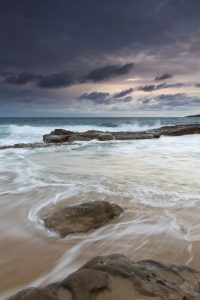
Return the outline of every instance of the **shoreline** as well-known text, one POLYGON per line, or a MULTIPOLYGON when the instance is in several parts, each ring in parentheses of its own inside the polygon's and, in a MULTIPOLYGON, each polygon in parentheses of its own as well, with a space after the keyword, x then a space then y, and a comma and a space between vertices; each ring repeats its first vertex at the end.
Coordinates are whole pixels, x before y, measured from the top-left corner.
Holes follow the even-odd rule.
MULTIPOLYGON (((178 137, 138 141, 131 143, 124 141, 120 143, 91 143, 90 147, 74 147, 73 151, 64 146, 57 151, 56 147, 46 151, 9 151, 1 152, 4 162, 5 176, 0 186, 2 191, 1 216, 1 228, 2 232, 1 241, 3 269, 1 277, 1 289, 3 293, 15 287, 19 290, 21 285, 28 286, 45 286, 49 283, 61 280, 92 258, 97 255, 109 255, 113 253, 122 253, 134 261, 139 261, 143 259, 152 259, 158 261, 165 261, 177 264, 186 264, 195 268, 200 268, 199 261, 199 212, 198 203, 199 187, 198 182, 199 134, 182 138, 178 137), (120 220, 92 232, 69 236, 62 240, 55 237, 51 237, 36 227, 32 219, 27 219, 30 212, 37 213, 37 208, 45 203, 58 203, 66 199, 66 205, 79 204, 88 201, 107 199, 126 208, 125 213, 120 220), (9 256, 6 249, 10 249, 9 256), (23 270, 18 274, 16 270, 23 270)), ((70 144, 85 144, 89 143, 69 142, 70 144)), ((46 144, 51 147, 59 144, 46 144)))
POLYGON ((135 262, 131 260, 127 257, 121 254, 114 254, 107 256, 99 256, 92 259, 76 271, 60 281, 55 283, 51 283, 44 287, 38 288, 31 287, 21 291, 15 295, 6 299, 9 300, 84 300, 92 300, 94 297, 103 300, 119 300, 124 299, 129 300, 136 299, 140 300, 157 299, 180 300, 195 299, 199 299, 200 295, 199 287, 200 271, 181 265, 175 265, 152 260, 146 260, 135 262))

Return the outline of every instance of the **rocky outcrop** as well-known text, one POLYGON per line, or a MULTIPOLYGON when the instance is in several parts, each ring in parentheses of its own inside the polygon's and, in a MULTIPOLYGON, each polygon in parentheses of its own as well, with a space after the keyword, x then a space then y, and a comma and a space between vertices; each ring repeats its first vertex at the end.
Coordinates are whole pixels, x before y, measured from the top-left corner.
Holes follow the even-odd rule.
POLYGON ((158 129, 155 129, 154 132, 158 132, 160 135, 171 136, 179 136, 193 134, 200 134, 200 124, 187 124, 189 125, 184 125, 168 126, 162 127, 158 129))
POLYGON ((166 126, 156 129, 144 131, 136 132, 105 132, 92 130, 80 133, 76 132, 67 131, 62 129, 57 129, 53 131, 49 134, 43 135, 43 141, 46 143, 60 143, 78 141, 87 141, 95 139, 98 140, 103 141, 116 139, 117 140, 128 140, 145 139, 149 139, 158 138, 162 135, 171 136, 177 136, 191 134, 200 134, 200 124, 189 124, 187 125, 182 125, 166 126))
POLYGON ((149 260, 134 262, 129 259, 125 256, 120 254, 115 254, 108 256, 100 256, 93 259, 87 263, 78 270, 70 275, 62 281, 48 286, 44 288, 37 288, 27 289, 8 299, 11 300, 85 300, 91 300, 95 299, 102 300, 148 300, 152 299, 171 300, 200 300, 200 290, 199 286, 200 278, 200 271, 184 266, 176 265, 149 260))
POLYGON ((159 138, 160 137, 160 133, 159 132, 147 131, 145 132, 113 132, 112 134, 116 140, 133 140, 144 139, 148 139, 159 138))
POLYGON ((61 205, 58 209, 50 207, 46 207, 40 212, 40 216, 43 221, 45 225, 48 229, 57 233, 62 237, 72 233, 80 233, 95 229, 100 227, 106 224, 116 217, 120 215, 123 211, 121 207, 113 203, 105 201, 91 201, 93 202, 88 202, 78 205, 73 206, 61 205))
POLYGON ((103 141, 115 139, 111 132, 106 132, 91 130, 82 133, 66 131, 62 129, 57 129, 48 134, 44 135, 43 137, 43 141, 47 143, 59 143, 63 142, 80 141, 87 141, 95 139, 103 141))
POLYGON ((91 130, 84 132, 78 133, 80 132, 75 132, 69 131, 62 129, 56 129, 49 134, 43 135, 43 139, 44 143, 26 143, 28 144, 23 143, 11 145, 0 146, 0 150, 16 148, 23 148, 32 149, 39 148, 48 147, 52 145, 59 146, 65 144, 73 143, 77 141, 88 141, 96 139, 100 141, 119 140, 130 140, 149 139, 153 139, 158 138, 161 136, 178 136, 192 134, 200 134, 200 124, 191 124, 187 125, 182 125, 166 126, 151 130, 136 132, 105 132, 101 131, 91 130))

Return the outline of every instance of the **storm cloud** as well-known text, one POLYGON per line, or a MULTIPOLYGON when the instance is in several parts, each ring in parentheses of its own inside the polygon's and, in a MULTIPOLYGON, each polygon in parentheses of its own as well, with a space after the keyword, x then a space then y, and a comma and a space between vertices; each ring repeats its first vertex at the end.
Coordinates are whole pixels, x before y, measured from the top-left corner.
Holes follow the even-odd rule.
POLYGON ((138 109, 157 110, 161 110, 165 108, 171 109, 184 108, 189 106, 192 107, 198 107, 200 104, 200 98, 196 97, 192 97, 188 96, 184 93, 179 93, 175 94, 162 94, 155 97, 151 97, 143 98, 139 99, 137 106, 138 109))
POLYGON ((53 73, 45 76, 41 76, 38 81, 37 84, 39 87, 44 88, 59 88, 64 87, 71 86, 71 85, 76 83, 75 79, 72 76, 66 72, 61 72, 63 73, 53 73))
POLYGON ((130 96, 125 96, 130 93, 132 89, 128 89, 130 90, 122 91, 120 92, 115 94, 111 94, 106 92, 102 92, 94 91, 90 93, 85 93, 79 96, 78 99, 80 101, 88 100, 96 104, 109 104, 122 102, 123 103, 131 102, 133 98, 130 96))
POLYGON ((138 89, 138 90, 146 92, 152 92, 158 90, 170 88, 179 88, 184 86, 184 84, 182 83, 174 83, 170 84, 164 83, 163 84, 155 85, 148 85, 140 86, 138 89))
POLYGON ((149 50, 156 49, 160 50, 160 46, 170 45, 178 40, 179 35, 183 43, 192 37, 191 31, 195 37, 200 23, 199 17, 200 5, 199 0, 158 0, 148 1, 144 0, 138 1, 126 0, 123 2, 119 0, 85 1, 78 0, 74 2, 72 1, 59 0, 59 4, 54 0, 36 0, 24 1, 26 0, 6 1, 2 0, 0 6, 0 34, 1 38, 0 63, 1 69, 20 68, 26 67, 31 72, 31 68, 38 71, 59 68, 64 64, 69 67, 75 64, 82 64, 84 58, 95 56, 110 55, 116 54, 125 48, 131 51, 149 50))
MULTIPOLYGON (((93 90, 100 91, 109 91, 109 95, 96 95, 92 94, 93 99, 79 99, 80 110, 86 101, 90 101, 94 104, 115 102, 121 109, 124 103, 130 104, 136 100, 138 91, 159 93, 171 88, 176 96, 181 91, 187 103, 184 107, 190 107, 190 97, 199 91, 199 86, 195 84, 200 75, 199 49, 200 45, 200 0, 142 0, 138 1, 128 0, 103 0, 99 1, 81 0, 73 1, 57 0, 1 0, 0 5, 0 90, 4 92, 0 96, 0 102, 4 103, 5 111, 0 113, 7 116, 11 110, 11 103, 20 103, 20 94, 24 101, 29 98, 29 105, 24 111, 24 105, 21 109, 21 114, 25 116, 30 109, 30 116, 38 113, 40 106, 35 114, 34 109, 37 105, 37 99, 45 99, 45 103, 49 103, 54 115, 53 102, 54 98, 56 109, 60 99, 70 105, 70 111, 77 111, 77 97, 85 91, 90 95, 93 90), (179 78, 182 83, 170 83, 170 79, 179 78), (117 84, 121 92, 114 94, 117 84), (169 84, 163 81, 169 79, 169 84), (186 89, 189 81, 190 87, 186 89), (131 79, 133 83, 130 88, 131 79)), ((160 106, 167 114, 169 105, 160 106)), ((174 96, 171 101, 177 103, 174 96)), ((162 100, 166 103, 170 100, 162 100)))
POLYGON ((17 85, 22 85, 26 84, 30 82, 32 82, 41 78, 41 76, 39 75, 34 74, 25 72, 22 72, 16 75, 10 75, 6 77, 5 82, 5 83, 17 85))
POLYGON ((69 73, 65 72, 46 74, 48 75, 37 74, 22 72, 16 75, 10 75, 5 78, 4 82, 8 84, 17 85, 24 85, 28 83, 32 82, 36 83, 37 86, 43 88, 58 88, 70 86, 70 85, 75 84, 75 79, 69 73))
POLYGON ((110 98, 110 94, 108 93, 94 91, 94 92, 89 93, 85 93, 78 97, 78 98, 80 101, 89 100, 95 103, 99 104, 106 103, 108 102, 110 98))
MULTIPOLYGON (((43 88, 58 88, 67 87, 77 83, 94 82, 109 80, 113 78, 119 77, 123 75, 128 74, 133 67, 133 63, 129 63, 122 65, 110 65, 99 68, 92 71, 88 74, 82 78, 78 78, 78 75, 76 76, 71 75, 69 72, 60 72, 43 75, 44 74, 37 74, 22 72, 16 75, 10 75, 6 76, 4 82, 8 84, 18 85, 22 85, 26 84, 30 82, 35 82, 38 87, 43 88)), ((131 89, 121 92, 127 94, 128 94, 131 89)))
POLYGON ((90 72, 83 78, 83 82, 91 81, 93 82, 97 82, 106 80, 120 76, 128 74, 133 68, 134 64, 132 63, 126 63, 128 64, 120 65, 108 65, 101 68, 96 69, 90 72))
POLYGON ((163 73, 165 74, 155 77, 155 81, 160 81, 172 78, 174 76, 171 74, 163 73))
POLYGON ((129 89, 124 90, 118 93, 116 93, 114 94, 114 98, 120 98, 125 96, 133 92, 135 90, 133 88, 129 88, 129 89))

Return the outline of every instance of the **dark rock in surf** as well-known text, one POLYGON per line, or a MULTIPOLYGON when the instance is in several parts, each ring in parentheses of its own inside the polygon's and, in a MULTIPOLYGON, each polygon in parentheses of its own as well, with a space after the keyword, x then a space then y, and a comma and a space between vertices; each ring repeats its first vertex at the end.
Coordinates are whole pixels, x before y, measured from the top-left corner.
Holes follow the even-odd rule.
POLYGON ((199 284, 200 280, 200 271, 184 266, 158 262, 151 260, 147 260, 135 262, 120 254, 115 254, 107 256, 100 256, 91 260, 79 269, 60 282, 53 284, 41 289, 27 289, 8 299, 11 300, 39 300, 43 299, 54 300, 90 300, 94 299, 105 300, 131 300, 135 299, 142 300, 157 299, 166 300, 200 300, 200 294, 199 284))
POLYGON ((114 139, 114 135, 113 137, 112 133, 99 131, 91 130, 81 133, 78 133, 80 134, 76 137, 79 138, 82 140, 89 140, 87 141, 95 139, 103 141, 110 140, 114 139))
POLYGON ((47 134, 43 136, 43 141, 45 141, 45 143, 64 143, 68 141, 66 136, 65 135, 47 134))
POLYGON ((91 130, 84 132, 80 132, 82 133, 68 131, 61 129, 56 129, 50 133, 43 136, 43 141, 46 143, 60 143, 76 141, 89 141, 95 139, 103 141, 110 140, 114 139, 114 135, 113 137, 112 133, 99 131, 91 130))
POLYGON ((162 127, 159 129, 158 130, 161 135, 170 136, 178 136, 194 134, 200 134, 200 124, 191 124, 187 125, 183 125, 171 126, 162 127))
POLYGON ((113 132, 112 134, 115 138, 117 140, 133 140, 144 139, 148 139, 159 138, 160 136, 159 132, 150 132, 146 131, 148 132, 113 132))
POLYGON ((28 288, 18 293, 14 296, 9 298, 9 300, 45 300, 58 300, 57 295, 52 292, 49 288, 28 288))
POLYGON ((116 140, 130 140, 147 139, 151 139, 158 138, 163 135, 168 136, 178 136, 190 134, 200 134, 200 124, 185 124, 187 125, 182 125, 166 126, 156 129, 149 130, 145 131, 135 132, 105 132, 101 131, 91 130, 84 132, 80 132, 82 133, 68 131, 61 129, 57 129, 53 131, 49 134, 43 135, 43 141, 46 143, 61 143, 79 141, 89 141, 94 139, 102 141, 111 140, 115 139, 116 140))
POLYGON ((48 229, 57 233, 62 237, 72 233, 77 233, 86 232, 100 227, 106 224, 113 219, 118 216, 123 212, 122 208, 116 204, 105 201, 91 201, 93 202, 88 202, 78 205, 72 206, 68 206, 64 205, 55 210, 47 207, 41 211, 40 215, 43 220, 45 225, 48 229))
POLYGON ((58 146, 67 143, 67 144, 76 142, 77 141, 88 141, 96 139, 100 141, 119 140, 130 140, 149 139, 153 139, 158 138, 161 136, 179 136, 193 134, 200 134, 200 124, 188 124, 186 125, 182 125, 166 126, 155 129, 145 131, 135 132, 105 132, 101 131, 91 130, 84 132, 75 132, 69 131, 62 129, 56 129, 49 134, 44 134, 43 139, 44 143, 34 143, 20 144, 0 146, 0 150, 16 148, 22 148, 33 149, 38 148, 47 147, 51 145, 56 145, 58 146))
POLYGON ((17 143, 19 144, 8 145, 0 146, 0 150, 13 149, 23 149, 21 148, 30 149, 41 148, 45 148, 50 146, 49 144, 39 143, 17 143))

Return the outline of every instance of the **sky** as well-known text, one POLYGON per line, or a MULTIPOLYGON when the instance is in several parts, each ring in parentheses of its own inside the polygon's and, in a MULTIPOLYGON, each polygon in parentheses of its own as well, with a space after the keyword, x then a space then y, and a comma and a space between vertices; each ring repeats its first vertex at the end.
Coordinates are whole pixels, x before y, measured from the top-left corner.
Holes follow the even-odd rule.
POLYGON ((160 116, 164 117, 173 116, 181 116, 200 113, 200 0, 62 0, 0 0, 0 116, 62 116, 129 116, 144 117, 160 116))

